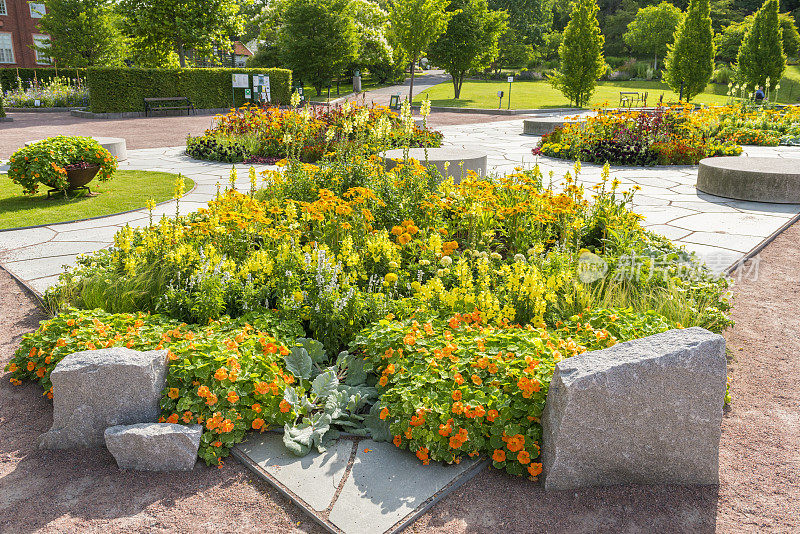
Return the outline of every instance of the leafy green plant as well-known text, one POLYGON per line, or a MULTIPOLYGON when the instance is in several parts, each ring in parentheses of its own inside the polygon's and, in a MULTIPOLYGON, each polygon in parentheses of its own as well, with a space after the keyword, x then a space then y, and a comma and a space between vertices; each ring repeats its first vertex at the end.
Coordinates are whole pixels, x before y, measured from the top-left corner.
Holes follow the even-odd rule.
POLYGON ((35 194, 41 184, 57 190, 66 192, 69 186, 67 179, 67 167, 81 163, 99 166, 98 178, 102 181, 109 180, 117 167, 117 160, 96 141, 88 137, 68 136, 57 136, 33 143, 16 151, 10 158, 8 176, 14 182, 23 187, 25 194, 35 194))

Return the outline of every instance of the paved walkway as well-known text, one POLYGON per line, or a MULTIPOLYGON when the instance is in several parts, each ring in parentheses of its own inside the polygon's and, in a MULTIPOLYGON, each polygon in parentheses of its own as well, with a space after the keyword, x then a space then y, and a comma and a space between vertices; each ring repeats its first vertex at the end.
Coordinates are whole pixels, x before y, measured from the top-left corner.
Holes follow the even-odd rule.
MULTIPOLYGON (((647 168, 613 167, 611 175, 622 182, 622 189, 637 185, 642 188, 635 197, 633 210, 645 216, 644 225, 695 252, 714 270, 720 272, 730 266, 793 218, 800 210, 800 204, 771 204, 731 200, 697 192, 695 186, 697 166, 672 166, 647 168)), ((148 223, 148 210, 143 210, 87 221, 50 225, 45 227, 0 232, 0 263, 12 274, 40 294, 56 282, 64 265, 73 265, 78 254, 93 252, 111 245, 115 233, 124 225, 141 226, 148 223)), ((532 166, 536 160, 530 153, 539 138, 521 135, 522 119, 442 127, 446 145, 487 152, 490 172, 508 173, 518 166, 532 166)), ((181 173, 195 181, 196 189, 181 199, 181 213, 197 210, 215 195, 217 182, 225 186, 231 165, 193 160, 183 153, 183 147, 129 150, 129 157, 119 168, 181 173)), ((800 158, 800 147, 747 147, 744 156, 763 156, 800 158)), ((569 162, 547 158, 538 158, 546 177, 551 170, 557 183, 572 166, 569 162)), ((579 178, 587 187, 599 181, 601 166, 585 164, 579 178)), ((175 203, 171 201, 157 207, 155 216, 175 214, 175 203)), ((247 168, 241 165, 237 187, 241 190, 249 189, 247 168)), ((265 170, 267 166, 256 166, 257 171, 265 170)))

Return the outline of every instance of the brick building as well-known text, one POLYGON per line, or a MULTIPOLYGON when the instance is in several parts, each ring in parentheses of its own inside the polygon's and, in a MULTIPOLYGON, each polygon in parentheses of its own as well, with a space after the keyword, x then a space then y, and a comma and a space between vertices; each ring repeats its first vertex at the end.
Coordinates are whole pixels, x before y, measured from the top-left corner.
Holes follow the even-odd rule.
POLYGON ((39 32, 38 27, 39 20, 45 12, 45 7, 43 3, 31 2, 24 0, 0 0, 0 68, 11 68, 16 67, 29 68, 51 65, 50 58, 44 54, 36 52, 32 47, 35 43, 41 46, 49 40, 48 36, 39 32))

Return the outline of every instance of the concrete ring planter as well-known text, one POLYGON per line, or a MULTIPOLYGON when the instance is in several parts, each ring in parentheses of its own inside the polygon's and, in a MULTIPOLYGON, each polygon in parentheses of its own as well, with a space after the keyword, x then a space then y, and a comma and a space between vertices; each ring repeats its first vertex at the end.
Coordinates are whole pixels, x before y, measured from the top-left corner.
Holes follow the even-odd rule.
MULTIPOLYGON (((462 162, 464 175, 469 171, 474 171, 480 176, 485 176, 487 171, 487 153, 471 151, 463 149, 447 147, 448 148, 427 148, 413 148, 409 150, 408 157, 416 160, 427 167, 435 167, 445 177, 451 177, 455 183, 460 183, 462 175, 462 162)), ((402 160, 404 156, 404 149, 394 149, 386 151, 383 155, 384 167, 389 170, 399 164, 394 160, 402 160)))
POLYGON ((775 203, 800 203, 800 161, 786 158, 751 157, 716 157, 700 160, 697 181, 697 189, 706 193, 723 197, 751 201, 775 203))

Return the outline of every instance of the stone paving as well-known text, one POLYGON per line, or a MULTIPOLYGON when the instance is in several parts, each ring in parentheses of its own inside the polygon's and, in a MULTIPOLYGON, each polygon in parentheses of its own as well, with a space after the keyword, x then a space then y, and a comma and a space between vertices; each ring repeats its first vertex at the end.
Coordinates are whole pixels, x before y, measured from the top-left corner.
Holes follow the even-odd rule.
MULTIPOLYGON (((676 166, 644 168, 612 166, 611 177, 620 180, 622 189, 637 185, 642 189, 635 196, 633 209, 644 216, 643 225, 696 253, 715 271, 722 272, 795 217, 800 211, 799 204, 773 204, 732 200, 699 192, 695 188, 697 166, 676 166)), ((111 245, 114 233, 127 224, 139 227, 148 223, 147 209, 91 220, 0 232, 0 265, 40 295, 57 280, 65 265, 73 265, 78 254, 93 252, 111 245)), ((531 167, 537 160, 546 177, 551 171, 555 184, 574 166, 569 162, 543 157, 535 158, 531 153, 539 138, 522 135, 522 119, 506 121, 441 127, 447 145, 469 152, 485 152, 488 156, 488 172, 507 173, 520 166, 531 167)), ((167 148, 128 150, 128 160, 120 163, 120 168, 181 173, 195 181, 196 187, 180 201, 180 212, 185 213, 199 209, 216 194, 216 183, 228 184, 229 164, 193 160, 184 154, 183 146, 167 148)), ((800 147, 746 147, 743 157, 762 156, 800 159, 800 147)), ((601 166, 584 164, 578 178, 589 187, 599 181, 601 166)), ((158 206, 153 213, 157 217, 176 213, 174 200, 158 206)), ((240 165, 237 186, 241 191, 249 189, 246 165, 240 165)), ((258 172, 268 166, 255 166, 258 172)))
POLYGON ((396 532, 404 528, 442 497, 466 481, 488 465, 487 459, 466 459, 456 465, 445 465, 434 461, 423 467, 413 453, 398 450, 393 444, 357 438, 340 438, 322 454, 313 452, 302 458, 295 457, 284 447, 280 433, 252 434, 245 442, 233 447, 232 454, 260 477, 266 480, 304 509, 319 523, 332 532, 350 534, 396 532))
MULTIPOLYGON (((721 272, 736 262, 800 213, 800 204, 777 204, 741 201, 706 194, 696 190, 697 166, 663 166, 647 168, 616 166, 611 168, 611 177, 620 180, 622 190, 638 185, 641 189, 635 195, 632 209, 645 217, 643 225, 694 252, 714 271, 721 272)), ((558 183, 565 173, 573 170, 572 162, 530 154, 538 141, 538 137, 520 135, 523 129, 523 119, 510 121, 442 127, 446 144, 456 146, 470 152, 475 151, 488 153, 487 172, 508 173, 518 166, 531 167, 538 162, 546 178, 552 170, 554 183, 558 183)), ((800 147, 751 147, 744 148, 743 157, 762 156, 788 158, 800 158, 800 147)), ((588 187, 599 182, 602 165, 583 164, 578 180, 588 187)))

